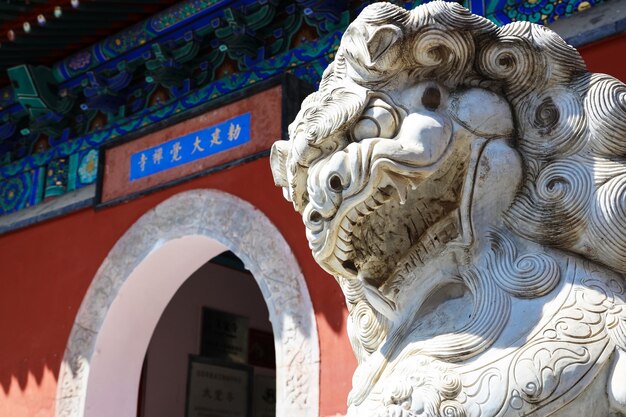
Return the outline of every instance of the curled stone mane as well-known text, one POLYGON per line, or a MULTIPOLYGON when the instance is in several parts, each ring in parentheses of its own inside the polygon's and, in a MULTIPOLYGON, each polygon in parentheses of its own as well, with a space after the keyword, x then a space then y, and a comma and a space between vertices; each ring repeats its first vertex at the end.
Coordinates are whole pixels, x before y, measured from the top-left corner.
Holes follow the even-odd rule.
POLYGON ((333 63, 325 71, 319 90, 307 98, 289 130, 291 142, 276 142, 272 157, 283 170, 275 173, 276 184, 284 188, 286 196, 301 213, 309 200, 307 181, 309 166, 350 144, 348 133, 372 96, 393 86, 397 79, 421 81, 433 80, 451 89, 478 87, 492 91, 506 98, 511 107, 516 126, 515 139, 524 164, 524 180, 512 205, 505 215, 505 221, 516 233, 530 240, 578 253, 622 273, 626 273, 626 107, 626 85, 608 75, 589 73, 579 53, 548 28, 525 22, 517 22, 498 28, 487 19, 474 15, 456 3, 435 1, 408 11, 388 3, 377 3, 367 7, 345 32, 333 63))

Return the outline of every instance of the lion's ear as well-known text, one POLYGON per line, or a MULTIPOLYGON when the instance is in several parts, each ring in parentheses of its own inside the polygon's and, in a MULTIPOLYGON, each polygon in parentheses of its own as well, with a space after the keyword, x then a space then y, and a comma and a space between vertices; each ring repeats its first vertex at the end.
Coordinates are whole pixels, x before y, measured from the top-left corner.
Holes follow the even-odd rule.
POLYGON ((287 162, 289 151, 291 147, 291 143, 287 141, 277 141, 272 146, 270 156, 270 164, 275 184, 275 185, 283 188, 288 187, 287 172, 287 162))
POLYGON ((367 46, 370 63, 373 63, 379 59, 401 36, 401 29, 393 25, 384 25, 374 31, 370 36, 367 42, 367 46))

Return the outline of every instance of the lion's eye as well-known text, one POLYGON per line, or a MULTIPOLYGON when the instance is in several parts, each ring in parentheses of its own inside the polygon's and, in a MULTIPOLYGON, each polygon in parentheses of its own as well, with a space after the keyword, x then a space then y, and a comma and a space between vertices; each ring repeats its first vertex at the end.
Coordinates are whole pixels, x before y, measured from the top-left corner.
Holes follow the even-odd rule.
POLYGON ((385 138, 393 138, 396 133, 398 125, 398 115, 392 107, 381 99, 374 99, 367 106, 358 122, 353 127, 352 133, 354 141, 359 141, 364 139, 380 137, 385 138))
POLYGON ((441 100, 441 93, 439 89, 435 87, 427 87, 422 96, 422 103, 426 109, 433 111, 439 107, 441 100))
POLYGON ((362 117, 355 125, 353 129, 353 137, 355 141, 360 141, 367 138, 374 138, 380 136, 380 127, 377 122, 373 119, 368 117, 362 117))

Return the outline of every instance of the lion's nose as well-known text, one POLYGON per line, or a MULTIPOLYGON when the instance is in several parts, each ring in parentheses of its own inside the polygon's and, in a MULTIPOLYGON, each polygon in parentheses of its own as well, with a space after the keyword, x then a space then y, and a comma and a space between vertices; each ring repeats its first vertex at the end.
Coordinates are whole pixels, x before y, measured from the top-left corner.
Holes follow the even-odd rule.
POLYGON ((343 201, 345 192, 350 186, 352 182, 352 176, 350 159, 345 152, 340 152, 335 154, 328 160, 313 167, 309 181, 310 200, 318 217, 328 220, 332 218, 343 201))
POLYGON ((450 144, 452 133, 450 124, 440 115, 428 115, 417 113, 411 113, 404 120, 397 138, 403 150, 401 158, 405 158, 410 163, 415 166, 428 166, 438 161, 442 156, 450 144))
POLYGON ((345 187, 342 180, 340 176, 336 174, 332 174, 329 178, 328 181, 328 185, 331 190, 337 193, 342 193, 345 187))

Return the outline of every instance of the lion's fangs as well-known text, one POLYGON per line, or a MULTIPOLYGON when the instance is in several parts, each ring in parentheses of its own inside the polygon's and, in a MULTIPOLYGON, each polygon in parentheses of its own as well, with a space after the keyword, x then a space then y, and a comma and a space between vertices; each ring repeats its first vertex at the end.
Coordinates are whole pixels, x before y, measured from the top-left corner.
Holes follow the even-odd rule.
POLYGON ((314 258, 340 283, 349 308, 348 332, 358 363, 349 400, 348 417, 402 417, 615 416, 626 415, 626 227, 623 197, 626 193, 626 85, 608 76, 589 73, 578 53, 550 30, 521 21, 499 28, 452 2, 430 2, 409 12, 385 2, 368 6, 347 30, 317 92, 306 99, 290 130, 290 142, 276 142, 270 158, 275 179, 303 217, 314 258), (460 300, 452 289, 462 288, 460 300))

